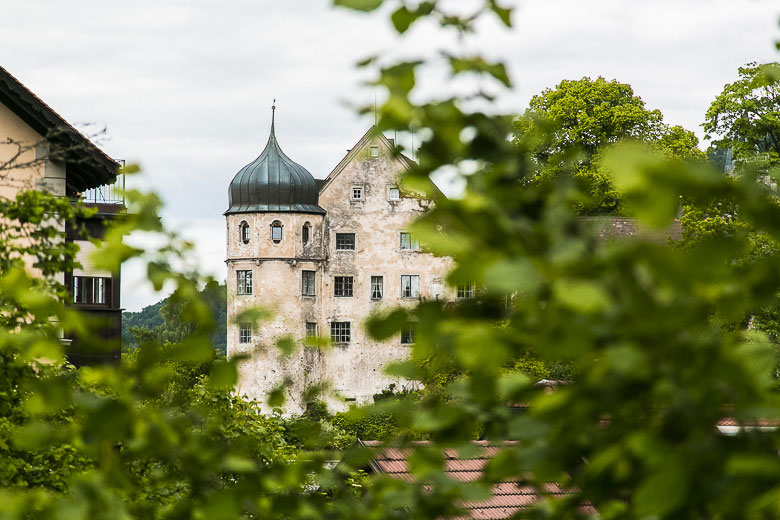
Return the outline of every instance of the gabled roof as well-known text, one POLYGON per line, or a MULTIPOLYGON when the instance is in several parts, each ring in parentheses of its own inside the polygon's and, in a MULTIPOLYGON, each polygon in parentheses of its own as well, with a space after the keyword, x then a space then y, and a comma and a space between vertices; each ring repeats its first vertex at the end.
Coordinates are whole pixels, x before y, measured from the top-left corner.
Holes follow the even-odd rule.
POLYGON ((60 156, 66 162, 66 193, 71 194, 114 182, 116 178, 119 165, 117 161, 113 160, 65 120, 6 70, 0 66, 0 102, 6 106, 23 121, 44 138, 52 146, 51 154, 60 156))
MULTIPOLYGON (((541 490, 535 487, 514 482, 500 482, 492 485, 492 497, 486 500, 461 502, 457 505, 467 512, 469 518, 480 519, 502 519, 511 517, 534 506, 544 497, 556 498, 573 494, 573 490, 567 489, 554 482, 545 483, 541 490)), ((480 449, 478 455, 471 457, 461 457, 455 449, 444 449, 445 463, 445 471, 448 477, 461 482, 473 482, 479 480, 488 461, 506 448, 516 446, 517 442, 507 441, 499 445, 488 441, 471 441, 480 449)), ((370 467, 372 471, 408 482, 414 482, 417 478, 410 472, 407 460, 413 451, 412 447, 396 448, 377 441, 359 441, 360 445, 371 450, 372 456, 370 467)), ((581 513, 587 516, 596 516, 596 509, 591 505, 586 503, 579 508, 581 513)), ((411 445, 430 445, 430 442, 422 441, 411 445)))
MULTIPOLYGON (((394 150, 395 146, 385 137, 383 133, 377 130, 375 126, 371 126, 368 130, 348 152, 324 180, 318 181, 318 185, 320 193, 330 184, 335 177, 337 177, 346 166, 373 137, 377 138, 389 149, 394 150)), ((416 163, 401 153, 396 153, 393 157, 398 159, 407 169, 413 167, 416 163)))

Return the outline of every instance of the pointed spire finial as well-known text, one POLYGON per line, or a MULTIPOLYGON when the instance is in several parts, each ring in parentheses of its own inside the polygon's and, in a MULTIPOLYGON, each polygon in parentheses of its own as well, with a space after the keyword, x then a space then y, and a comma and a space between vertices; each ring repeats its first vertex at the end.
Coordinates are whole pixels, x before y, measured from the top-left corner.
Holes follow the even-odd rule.
POLYGON ((276 99, 276 98, 273 99, 272 110, 272 130, 271 128, 272 134, 274 130, 275 118, 275 113, 276 105, 275 107, 276 99))

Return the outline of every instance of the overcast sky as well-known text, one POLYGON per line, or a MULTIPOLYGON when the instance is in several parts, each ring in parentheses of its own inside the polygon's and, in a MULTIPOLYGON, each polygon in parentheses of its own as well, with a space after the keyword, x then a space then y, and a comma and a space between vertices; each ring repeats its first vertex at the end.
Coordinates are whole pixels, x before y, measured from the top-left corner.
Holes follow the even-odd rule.
MULTIPOLYGON (((385 14, 363 15, 330 8, 330 0, 71 0, 28 0, 0 2, 0 64, 71 123, 91 123, 108 131, 100 146, 112 157, 140 163, 144 174, 132 183, 158 191, 166 203, 164 222, 196 242, 202 268, 222 281, 225 276, 225 224, 228 184, 237 171, 260 153, 268 137, 271 99, 277 98, 277 137, 286 153, 319 178, 325 177, 373 121, 356 116, 348 104, 373 100, 374 92, 360 85, 367 75, 355 71, 354 62, 370 54, 416 56, 452 43, 425 25, 411 29, 411 41, 399 43, 385 14)), ((779 59, 773 43, 780 38, 778 0, 528 0, 515 2, 514 29, 506 32, 496 22, 483 23, 479 37, 466 45, 507 62, 515 89, 501 94, 496 109, 514 113, 523 111, 532 95, 565 79, 602 76, 631 84, 649 107, 661 109, 668 123, 679 124, 703 136, 699 126, 710 103, 726 83, 736 79, 738 65, 779 59)), ((141 282, 138 267, 128 266, 123 272, 123 306, 135 311, 161 298, 141 282)))

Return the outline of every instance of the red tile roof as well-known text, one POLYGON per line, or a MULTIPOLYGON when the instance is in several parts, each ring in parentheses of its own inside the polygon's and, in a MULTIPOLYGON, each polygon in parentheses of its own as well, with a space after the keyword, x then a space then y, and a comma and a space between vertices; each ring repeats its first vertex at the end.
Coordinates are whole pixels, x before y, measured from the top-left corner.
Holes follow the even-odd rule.
MULTIPOLYGON (((469 502, 465 501, 457 504, 468 512, 468 518, 492 520, 508 518, 534 505, 544 496, 563 496, 572 494, 572 490, 568 490, 553 482, 544 484, 541 491, 535 487, 514 482, 500 482, 492 486, 492 497, 486 500, 469 502)), ((482 476, 482 470, 491 458, 495 456, 508 446, 516 445, 515 442, 508 441, 500 445, 493 444, 487 441, 473 441, 480 449, 476 457, 460 457, 455 449, 444 449, 446 474, 452 479, 463 482, 474 482, 482 476)), ((414 448, 398 448, 386 446, 380 441, 361 441, 362 444, 372 450, 374 463, 373 467, 387 475, 407 482, 415 482, 415 477, 409 470, 407 460, 414 448)), ((595 515, 597 511, 589 504, 584 504, 580 511, 586 514, 595 515)), ((413 445, 431 445, 424 441, 413 445)))

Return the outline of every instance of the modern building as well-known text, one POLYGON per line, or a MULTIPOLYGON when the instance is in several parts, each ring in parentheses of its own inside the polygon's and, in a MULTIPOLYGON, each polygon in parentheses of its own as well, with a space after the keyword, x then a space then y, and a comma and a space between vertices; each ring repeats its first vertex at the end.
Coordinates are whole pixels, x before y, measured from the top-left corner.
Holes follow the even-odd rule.
MULTIPOLYGON (((444 279, 452 261, 425 253, 407 225, 429 207, 430 202, 399 188, 399 178, 412 164, 383 134, 371 129, 355 144, 324 180, 319 180, 285 154, 278 143, 272 118, 270 137, 261 155, 237 173, 229 186, 229 207, 226 212, 228 321, 227 356, 248 355, 239 365, 238 393, 262 402, 265 411, 272 411, 265 403, 268 392, 284 384, 288 385, 284 413, 299 414, 305 410, 304 392, 315 385, 327 384, 344 399, 329 399, 331 409, 344 408, 348 402, 364 403, 394 383, 399 390, 412 383, 388 377, 382 368, 390 362, 405 358, 410 344, 414 342, 414 328, 407 329, 392 341, 376 342, 363 329, 364 320, 375 311, 398 306, 413 306, 421 299, 455 299, 457 290, 445 286, 444 279), (316 335, 331 340, 328 348, 308 347, 295 349, 291 355, 283 355, 274 344, 281 340, 300 345, 316 335), (249 322, 235 321, 250 306, 272 310, 274 317, 254 327, 249 322)), ((461 296, 473 291, 473 287, 464 287, 461 296)))
MULTIPOLYGON (((76 224, 85 226, 91 238, 101 238, 105 229, 104 223, 122 213, 125 208, 121 197, 115 195, 113 189, 118 177, 119 163, 108 156, 7 71, 0 66, 0 198, 12 199, 23 190, 40 190, 76 201, 81 201, 98 210, 94 216, 76 224)), ((121 333, 120 274, 100 271, 90 266, 89 255, 96 246, 68 227, 63 226, 63 239, 77 242, 80 247, 78 259, 83 267, 70 272, 61 273, 59 280, 70 290, 72 297, 69 303, 99 321, 100 335, 104 342, 99 352, 87 351, 77 338, 64 338, 70 360, 77 365, 115 360, 119 358, 121 333)))

